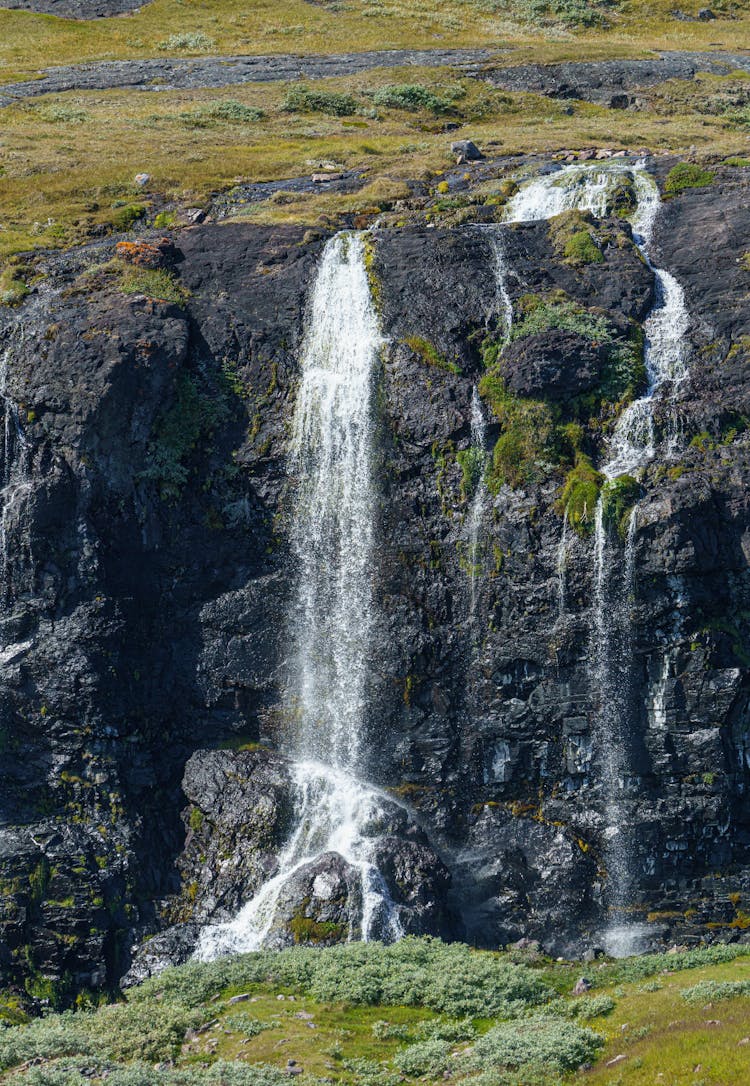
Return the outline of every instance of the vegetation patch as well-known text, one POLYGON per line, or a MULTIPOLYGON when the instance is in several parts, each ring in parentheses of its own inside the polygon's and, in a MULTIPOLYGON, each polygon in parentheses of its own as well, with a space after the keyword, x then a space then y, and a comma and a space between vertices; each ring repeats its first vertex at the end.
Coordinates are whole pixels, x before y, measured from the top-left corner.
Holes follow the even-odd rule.
POLYGON ((350 94, 310 89, 306 84, 297 84, 290 88, 282 104, 282 110, 291 113, 322 113, 337 117, 350 116, 358 112, 359 107, 358 100, 350 94))
POLYGON ((602 510, 604 522, 607 526, 614 528, 623 539, 626 535, 631 512, 641 497, 642 489, 640 483, 630 475, 623 475, 605 483, 602 492, 602 510))
POLYGON ((119 282, 119 289, 126 294, 142 294, 153 299, 183 305, 189 297, 189 293, 179 282, 175 275, 167 269, 153 269, 123 265, 119 282))
POLYGON ((423 337, 414 335, 406 337, 404 341, 410 349, 428 365, 457 375, 461 373, 461 368, 454 362, 449 360, 428 340, 423 337))
POLYGON ((604 478, 594 467, 589 457, 582 453, 577 453, 574 468, 566 475, 559 504, 560 511, 566 515, 571 526, 581 534, 590 533, 594 527, 596 509, 604 478))
POLYGON ((588 213, 572 210, 563 213, 550 220, 549 225, 550 238, 557 253, 569 264, 574 267, 604 262, 604 254, 593 230, 593 219, 588 213))
POLYGON ((443 87, 439 93, 421 84, 415 83, 406 84, 389 84, 376 91, 373 95, 373 102, 377 106, 414 112, 425 110, 437 115, 456 112, 457 102, 466 97, 466 92, 460 84, 443 87))
POLYGON ((714 172, 703 168, 695 164, 683 162, 674 166, 667 175, 664 186, 665 193, 670 196, 678 195, 688 189, 706 187, 714 181, 716 176, 714 172))

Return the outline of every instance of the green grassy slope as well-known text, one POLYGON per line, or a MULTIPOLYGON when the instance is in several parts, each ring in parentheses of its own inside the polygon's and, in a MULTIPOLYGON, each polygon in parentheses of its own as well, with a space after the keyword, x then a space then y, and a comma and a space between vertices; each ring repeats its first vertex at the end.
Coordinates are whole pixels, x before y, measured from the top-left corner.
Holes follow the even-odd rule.
POLYGON ((302 949, 245 956, 208 965, 189 964, 130 991, 125 1002, 18 1023, 22 1017, 11 996, 4 1003, 5 1028, 0 1031, 0 1073, 17 1086, 83 1086, 84 1081, 111 1086, 274 1086, 288 1080, 289 1065, 301 1069, 300 1084, 325 1082, 388 1086, 419 1081, 435 1085, 445 1079, 483 1086, 543 1086, 578 1081, 605 1086, 683 1086, 736 1086, 746 1080, 750 1023, 750 946, 725 946, 587 965, 549 962, 533 952, 489 953, 426 939, 408 939, 394 948, 357 944, 323 950, 302 949), (592 983, 588 994, 575 998, 570 993, 583 970, 592 983))

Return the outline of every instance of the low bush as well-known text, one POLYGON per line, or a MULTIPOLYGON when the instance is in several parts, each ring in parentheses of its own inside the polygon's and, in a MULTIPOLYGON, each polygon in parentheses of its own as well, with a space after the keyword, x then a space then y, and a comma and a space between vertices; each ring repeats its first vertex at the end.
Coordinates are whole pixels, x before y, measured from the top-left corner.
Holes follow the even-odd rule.
POLYGON ((591 1030, 562 1020, 541 1018, 522 1021, 502 1023, 492 1028, 475 1042, 469 1063, 478 1070, 487 1070, 494 1067, 514 1069, 536 1064, 550 1070, 562 1073, 575 1070, 585 1063, 592 1061, 603 1044, 603 1038, 591 1030))
POLYGON ((466 92, 459 86, 443 88, 441 95, 421 84, 393 84, 382 87, 374 93, 373 100, 376 106, 406 110, 414 112, 426 110, 436 115, 455 112, 457 101, 464 97, 466 92))
POLYGON ((726 981, 719 981, 707 980, 681 991, 681 997, 687 1002, 693 1004, 702 1004, 726 1000, 741 997, 750 997, 750 980, 726 981))
POLYGON ((196 32, 172 34, 166 39, 158 43, 157 48, 162 51, 207 51, 215 47, 215 40, 202 33, 196 32))
POLYGON ((179 115, 180 122, 193 127, 206 127, 215 122, 224 122, 234 124, 243 124, 254 123, 261 120, 265 117, 264 111, 256 107, 250 106, 233 99, 227 99, 208 103, 179 115))
POLYGON ((436 1076, 448 1069, 451 1046, 450 1042, 435 1038, 413 1043, 395 1054, 393 1061, 398 1070, 404 1074, 415 1077, 426 1075, 436 1076))
POLYGON ((282 104, 281 109, 286 112, 307 113, 318 112, 334 116, 351 116, 358 111, 359 105, 358 100, 348 94, 318 90, 313 90, 303 84, 297 84, 290 88, 282 104))

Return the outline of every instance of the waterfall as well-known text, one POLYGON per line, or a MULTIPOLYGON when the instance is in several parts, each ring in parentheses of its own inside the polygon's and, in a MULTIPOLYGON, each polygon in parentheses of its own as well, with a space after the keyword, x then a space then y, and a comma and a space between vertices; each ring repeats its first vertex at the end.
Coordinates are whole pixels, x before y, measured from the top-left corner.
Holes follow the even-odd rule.
POLYGON ((509 339, 513 324, 513 306, 507 286, 507 265, 503 243, 501 235, 498 230, 493 230, 492 237, 492 247, 496 287, 495 312, 500 314, 504 329, 505 341, 509 339))
POLYGON ((349 937, 396 939, 402 934, 396 910, 384 882, 370 858, 385 796, 357 778, 367 768, 363 743, 367 678, 374 613, 372 582, 376 496, 373 475, 373 375, 382 340, 369 289, 361 235, 339 233, 324 249, 309 305, 301 361, 301 381, 296 401, 289 463, 294 485, 290 536, 297 569, 295 593, 288 615, 287 632, 293 647, 287 704, 299 725, 288 746, 294 758, 295 826, 277 862, 277 871, 231 921, 206 928, 201 934, 195 956, 208 961, 224 953, 255 950, 272 940, 280 895, 291 878, 302 868, 327 853, 337 853, 359 873, 361 893, 360 922, 350 925, 349 937))
POLYGON ((556 568, 557 572, 558 586, 558 613, 560 617, 564 616, 566 607, 566 578, 567 560, 568 532, 569 526, 567 508, 564 513, 562 531, 558 548, 556 568))
POLYGON ((7 607, 13 600, 25 580, 30 580, 32 565, 29 498, 32 490, 31 471, 31 449, 21 425, 19 409, 7 391, 8 374, 13 348, 8 346, 0 357, 0 397, 3 407, 2 459, 0 469, 0 584, 3 605, 7 607), (15 535, 14 546, 10 546, 11 535, 15 535))
MULTIPOLYGON (((636 585, 637 504, 633 509, 628 523, 622 569, 608 547, 603 496, 599 497, 595 516, 593 621, 589 649, 592 684, 598 694, 597 731, 601 755, 607 900, 612 919, 603 937, 606 948, 617 957, 640 951, 646 932, 645 927, 623 919, 636 888, 635 871, 636 842, 628 808, 628 777, 632 772, 630 742, 633 731, 633 625, 632 608, 636 585)), ((682 287, 670 273, 653 265, 650 255, 655 224, 661 205, 658 188, 641 161, 634 165, 620 162, 590 167, 572 165, 524 184, 506 206, 505 221, 543 220, 570 209, 586 210, 601 218, 607 211, 607 200, 614 186, 627 171, 632 175, 638 205, 632 217, 633 238, 655 278, 655 301, 645 323, 646 392, 622 411, 608 444, 607 458, 600 470, 609 484, 625 475, 639 475, 656 454, 658 444, 653 409, 663 389, 668 388, 671 402, 688 375, 686 338, 690 323, 682 287)), ((559 597, 564 608, 564 567, 567 525, 565 521, 558 556, 559 597)), ((672 454, 679 440, 679 429, 672 412, 665 437, 666 455, 672 454)))
POLYGON ((476 580, 481 568, 481 557, 479 536, 487 501, 487 489, 484 477, 487 463, 486 440, 486 422, 480 397, 475 384, 472 391, 470 464, 474 483, 474 491, 469 518, 470 616, 473 621, 476 609, 476 580))

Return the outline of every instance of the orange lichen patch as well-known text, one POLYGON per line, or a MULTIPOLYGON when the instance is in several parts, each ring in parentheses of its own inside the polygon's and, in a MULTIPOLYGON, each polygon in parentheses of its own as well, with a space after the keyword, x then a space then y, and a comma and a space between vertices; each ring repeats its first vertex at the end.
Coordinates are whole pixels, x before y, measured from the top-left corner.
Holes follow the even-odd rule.
POLYGON ((125 262, 134 266, 152 269, 158 269, 166 267, 172 263, 174 255, 174 246, 170 239, 164 238, 152 243, 140 240, 119 242, 116 246, 116 255, 125 262))

